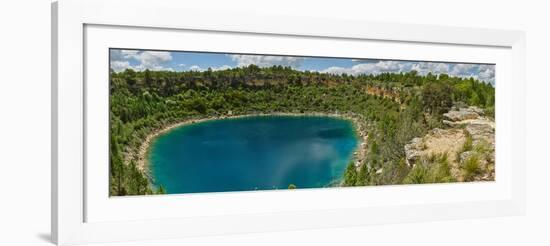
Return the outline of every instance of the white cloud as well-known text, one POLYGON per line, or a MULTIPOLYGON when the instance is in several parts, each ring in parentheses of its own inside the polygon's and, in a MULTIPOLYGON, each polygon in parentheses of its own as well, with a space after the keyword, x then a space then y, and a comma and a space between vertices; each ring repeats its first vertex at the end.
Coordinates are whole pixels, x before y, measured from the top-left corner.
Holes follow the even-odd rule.
POLYGON ((494 85, 495 81, 495 65, 479 64, 453 64, 451 71, 448 73, 453 76, 468 78, 472 77, 472 78, 484 81, 490 83, 494 85))
POLYGON ((128 68, 132 68, 131 67, 128 61, 120 61, 114 60, 116 61, 111 61, 110 64, 111 69, 112 69, 117 72, 122 71, 128 68))
POLYGON ((204 69, 199 66, 195 65, 193 65, 189 67, 189 70, 196 71, 204 71, 204 69))
POLYGON ((447 74, 451 76, 468 78, 470 77, 490 83, 494 85, 495 80, 494 78, 495 74, 494 65, 464 64, 458 64, 438 62, 423 62, 401 61, 378 61, 376 62, 362 63, 354 65, 350 67, 330 67, 319 72, 323 73, 338 74, 360 75, 361 74, 374 74, 374 75, 387 72, 390 73, 395 73, 408 72, 412 70, 417 71, 419 75, 424 75, 431 73, 435 75, 442 74, 447 74))
POLYGON ((234 68, 228 65, 223 65, 219 67, 214 67, 211 69, 215 71, 224 70, 230 69, 234 68))
MULTIPOLYGON (((435 62, 393 61, 387 60, 351 59, 355 63, 350 67, 345 67, 333 66, 317 72, 335 74, 347 74, 352 75, 408 72, 412 70, 417 71, 419 75, 425 75, 429 73, 436 75, 445 73, 456 77, 473 78, 485 81, 494 85, 495 81, 495 65, 463 64, 435 62)), ((146 69, 153 70, 163 70, 174 71, 170 64, 173 58, 171 52, 157 51, 119 50, 111 50, 110 55, 110 65, 113 70, 117 72, 130 68, 138 71, 142 71, 146 69)), ((306 58, 299 57, 279 56, 247 55, 226 55, 235 62, 237 67, 247 66, 253 64, 262 67, 268 67, 276 65, 288 66, 298 70, 306 58)), ((208 69, 195 65, 187 66, 189 65, 180 63, 174 66, 181 70, 205 71, 208 69)), ((234 67, 227 65, 223 65, 218 67, 210 67, 214 71, 231 69, 234 67)))
MULTIPOLYGON (((223 65, 219 67, 210 67, 211 70, 215 71, 231 69, 234 68, 228 65, 223 65)), ((195 71, 205 71, 209 68, 203 68, 197 65, 193 65, 189 67, 188 70, 195 71)))
POLYGON ((128 59, 137 57, 137 56, 139 52, 138 50, 120 50, 120 53, 123 58, 128 59))
POLYGON ((324 70, 320 71, 321 73, 340 74, 360 75, 361 74, 378 74, 386 72, 397 73, 402 72, 406 70, 406 64, 398 61, 380 61, 376 62, 364 63, 358 64, 348 68, 340 67, 330 67, 324 70))
POLYGON ((450 73, 453 74, 468 74, 473 68, 474 70, 476 66, 480 66, 479 65, 469 64, 454 64, 452 69, 450 73))
POLYGON ((293 68, 297 68, 301 65, 304 60, 304 58, 299 57, 277 56, 252 55, 251 55, 230 55, 231 59, 236 62, 238 67, 247 66, 253 64, 260 67, 269 67, 277 65, 285 66, 289 66, 293 68))
POLYGON ((443 74, 441 73, 449 74, 450 66, 448 63, 444 63, 426 62, 414 62, 411 66, 410 70, 415 70, 421 75, 425 75, 429 73, 436 74, 443 74))
POLYGON ((129 68, 140 71, 148 69, 151 70, 168 70, 170 71, 174 69, 164 66, 173 59, 170 52, 156 51, 148 51, 126 50, 111 50, 110 59, 111 57, 111 68, 116 71, 121 71, 125 69, 129 68), (130 61, 134 60, 137 64, 132 66, 130 61))
POLYGON ((140 64, 136 66, 139 70, 143 70, 147 69, 154 70, 169 70, 162 65, 172 60, 172 56, 171 56, 170 52, 147 51, 143 51, 133 55, 132 58, 140 62, 140 64))
POLYGON ((481 65, 480 64, 478 73, 479 78, 478 79, 486 81, 494 85, 495 81, 495 66, 493 65, 481 65))

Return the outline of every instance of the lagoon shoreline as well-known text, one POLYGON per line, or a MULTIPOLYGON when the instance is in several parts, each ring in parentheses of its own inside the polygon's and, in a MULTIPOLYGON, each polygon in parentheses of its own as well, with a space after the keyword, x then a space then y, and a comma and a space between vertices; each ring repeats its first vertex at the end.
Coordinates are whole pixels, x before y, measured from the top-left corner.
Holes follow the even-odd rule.
POLYGON ((133 158, 136 162, 137 168, 149 179, 150 185, 153 185, 154 181, 153 175, 151 173, 149 159, 149 153, 151 146, 158 137, 169 132, 174 129, 188 125, 211 121, 227 119, 233 119, 263 116, 279 116, 302 117, 314 116, 327 117, 332 117, 351 121, 353 128, 358 140, 358 143, 353 153, 352 160, 355 166, 358 168, 366 157, 368 135, 367 128, 364 121, 357 119, 361 116, 351 113, 326 113, 314 112, 296 113, 275 112, 271 113, 254 113, 238 115, 232 115, 232 114, 217 116, 212 116, 204 118, 195 118, 183 120, 175 123, 170 124, 153 131, 147 135, 145 139, 139 147, 136 153, 129 153, 130 158, 126 160, 127 165, 133 158))

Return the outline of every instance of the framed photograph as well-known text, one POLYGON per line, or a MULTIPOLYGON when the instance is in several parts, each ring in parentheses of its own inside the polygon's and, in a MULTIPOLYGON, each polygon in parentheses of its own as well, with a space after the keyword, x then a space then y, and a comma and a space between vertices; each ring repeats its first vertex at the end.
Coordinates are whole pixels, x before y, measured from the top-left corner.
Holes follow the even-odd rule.
POLYGON ((206 10, 187 12, 182 1, 152 1, 63 0, 53 3, 52 40, 52 236, 57 244, 71 244, 287 230, 516 215, 524 214, 524 147, 524 33, 517 31, 368 22, 281 16, 230 15, 206 10))

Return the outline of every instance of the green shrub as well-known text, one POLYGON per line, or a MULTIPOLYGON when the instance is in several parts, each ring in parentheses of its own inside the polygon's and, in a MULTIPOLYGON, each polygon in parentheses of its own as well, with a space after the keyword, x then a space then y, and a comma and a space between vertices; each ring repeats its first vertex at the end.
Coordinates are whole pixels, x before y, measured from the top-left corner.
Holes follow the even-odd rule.
POLYGON ((479 156, 477 155, 472 155, 464 161, 463 166, 464 180, 467 181, 473 181, 476 175, 480 174, 481 172, 479 156))
POLYGON ((402 183, 409 184, 418 184, 429 183, 429 176, 430 176, 427 168, 420 164, 418 164, 413 167, 409 173, 405 178, 402 183))
POLYGON ((446 152, 442 154, 437 156, 434 169, 432 173, 433 181, 438 183, 445 182, 452 182, 456 179, 452 176, 451 171, 450 163, 448 159, 448 153, 446 152))
POLYGON ((353 162, 350 162, 347 167, 344 174, 344 186, 353 186, 356 184, 357 180, 357 172, 355 166, 353 162))
POLYGON ((471 135, 468 131, 464 130, 463 132, 464 132, 466 139, 462 147, 461 152, 471 151, 473 148, 473 139, 471 135))
POLYGON ((166 194, 166 191, 162 185, 161 184, 158 188, 156 193, 159 194, 166 194))
POLYGON ((495 107, 493 106, 489 106, 491 107, 487 107, 484 111, 486 116, 487 116, 494 119, 495 117, 495 107))
POLYGON ((365 163, 363 164, 362 164, 357 175, 355 185, 358 186, 363 186, 368 185, 368 180, 369 178, 367 169, 367 165, 365 163))
POLYGON ((453 182, 457 180, 452 176, 450 163, 448 157, 448 153, 444 153, 442 154, 434 154, 430 155, 422 160, 416 165, 412 168, 408 175, 404 178, 403 183, 410 184, 433 183, 453 182))
POLYGON ((489 152, 490 150, 490 144, 485 140, 483 139, 478 142, 473 148, 474 151, 480 154, 485 154, 489 152))

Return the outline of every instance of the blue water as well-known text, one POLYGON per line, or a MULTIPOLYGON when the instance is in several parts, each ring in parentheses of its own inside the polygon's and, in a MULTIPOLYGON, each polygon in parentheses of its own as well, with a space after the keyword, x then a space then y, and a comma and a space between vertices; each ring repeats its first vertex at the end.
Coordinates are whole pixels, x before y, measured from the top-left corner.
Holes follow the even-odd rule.
POLYGON ((324 187, 333 181, 341 178, 345 168, 351 160, 357 141, 351 121, 330 117, 305 116, 301 117, 291 116, 255 116, 242 118, 215 120, 182 126, 158 137, 151 146, 149 159, 155 184, 163 186, 169 194, 187 193, 284 189, 293 184, 300 188, 313 188, 324 187))

